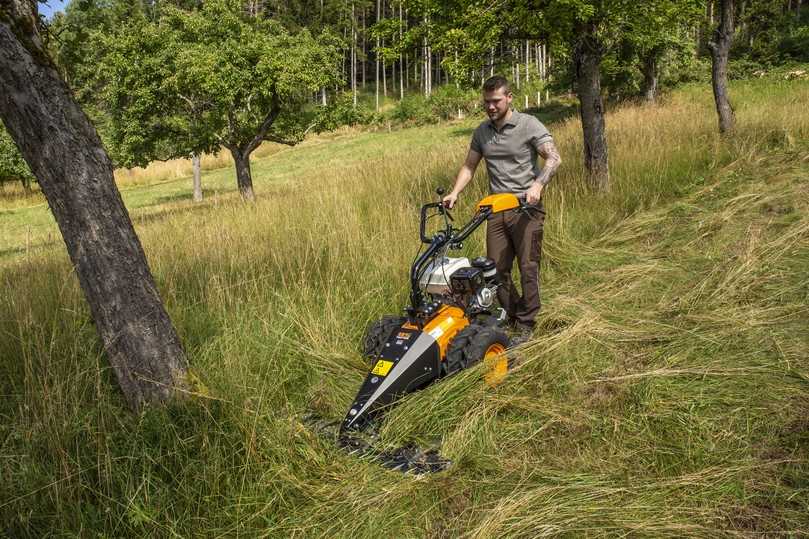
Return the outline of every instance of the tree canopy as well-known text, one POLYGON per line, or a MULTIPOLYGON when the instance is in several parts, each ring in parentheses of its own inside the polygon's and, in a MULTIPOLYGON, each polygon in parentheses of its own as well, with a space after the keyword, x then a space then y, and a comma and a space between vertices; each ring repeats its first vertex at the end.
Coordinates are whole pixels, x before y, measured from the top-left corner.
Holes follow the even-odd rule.
POLYGON ((102 88, 100 103, 110 119, 109 142, 122 165, 143 165, 154 159, 164 159, 214 150, 221 146, 229 149, 236 163, 238 186, 246 199, 254 197, 248 157, 264 140, 294 145, 307 129, 299 110, 312 93, 339 79, 336 38, 324 33, 316 40, 306 28, 293 34, 272 18, 246 11, 242 2, 235 0, 209 0, 200 9, 188 10, 169 4, 163 5, 154 20, 141 14, 107 32, 99 31, 94 35, 96 56, 92 85, 102 88))

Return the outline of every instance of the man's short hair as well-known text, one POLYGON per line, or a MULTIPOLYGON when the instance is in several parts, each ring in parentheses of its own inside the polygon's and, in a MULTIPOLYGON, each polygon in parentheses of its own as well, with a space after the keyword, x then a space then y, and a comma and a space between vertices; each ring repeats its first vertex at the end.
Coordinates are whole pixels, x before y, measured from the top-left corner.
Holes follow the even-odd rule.
POLYGON ((483 84, 482 89, 485 92, 492 92, 502 88, 504 94, 508 94, 511 92, 509 83, 507 79, 501 75, 494 75, 486 80, 483 84))

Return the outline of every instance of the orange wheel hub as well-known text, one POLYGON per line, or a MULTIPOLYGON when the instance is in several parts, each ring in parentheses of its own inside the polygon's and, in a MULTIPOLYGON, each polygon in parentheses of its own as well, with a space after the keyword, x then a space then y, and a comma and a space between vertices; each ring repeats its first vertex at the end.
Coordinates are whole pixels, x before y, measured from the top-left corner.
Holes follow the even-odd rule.
POLYGON ((484 361, 486 368, 486 372, 483 376, 487 386, 494 387, 500 384, 506 377, 508 370, 508 359, 505 354, 505 348, 502 344, 496 343, 490 346, 486 351, 484 357, 484 361))

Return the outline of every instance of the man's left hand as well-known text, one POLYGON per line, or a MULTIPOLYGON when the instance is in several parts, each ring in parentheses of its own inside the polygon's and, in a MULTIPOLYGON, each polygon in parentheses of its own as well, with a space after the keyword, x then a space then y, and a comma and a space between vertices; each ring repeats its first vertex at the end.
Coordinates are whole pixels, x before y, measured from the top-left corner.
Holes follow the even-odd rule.
POLYGON ((536 182, 526 191, 526 203, 530 205, 536 205, 540 200, 543 187, 543 184, 536 182))

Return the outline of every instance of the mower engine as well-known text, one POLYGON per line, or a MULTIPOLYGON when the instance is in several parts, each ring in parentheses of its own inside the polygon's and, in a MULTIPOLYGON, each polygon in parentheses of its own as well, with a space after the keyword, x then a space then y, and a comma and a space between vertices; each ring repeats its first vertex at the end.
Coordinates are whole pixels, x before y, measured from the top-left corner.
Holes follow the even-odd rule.
POLYGON ((497 287, 497 274, 494 260, 484 257, 478 257, 470 262, 467 257, 455 258, 444 257, 434 261, 426 267, 419 283, 423 292, 430 295, 434 300, 449 304, 455 304, 471 314, 488 310, 493 304, 497 287))

